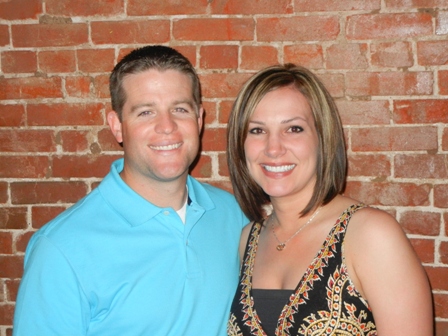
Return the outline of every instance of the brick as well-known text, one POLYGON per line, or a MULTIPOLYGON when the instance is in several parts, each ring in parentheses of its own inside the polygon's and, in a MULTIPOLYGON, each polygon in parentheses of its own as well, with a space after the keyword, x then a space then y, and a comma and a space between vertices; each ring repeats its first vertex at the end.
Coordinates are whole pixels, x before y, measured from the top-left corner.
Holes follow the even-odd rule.
POLYGON ((204 114, 203 118, 204 122, 204 127, 206 127, 210 125, 216 125, 218 116, 218 105, 221 101, 214 101, 204 100, 203 99, 202 104, 204 110, 204 114))
POLYGON ((448 321, 444 321, 436 320, 435 323, 435 336, 447 336, 448 334, 448 321))
POLYGON ((346 0, 342 1, 338 0, 294 0, 294 8, 296 13, 309 12, 334 11, 342 11, 365 10, 369 10, 369 11, 381 9, 381 0, 367 0, 363 1, 355 0, 346 0))
POLYGON ((127 44, 131 43, 151 44, 168 42, 170 39, 170 22, 167 20, 149 20, 118 21, 111 21, 91 22, 91 39, 94 44, 127 44))
POLYGON ((426 8, 430 9, 431 8, 446 7, 446 0, 386 0, 385 3, 387 8, 404 9, 419 8, 426 8))
POLYGON ((415 252, 422 263, 433 263, 434 261, 434 254, 435 248, 434 239, 423 239, 411 238, 410 241, 415 252))
POLYGON ((40 228, 61 213, 65 210, 66 210, 66 207, 60 206, 45 206, 33 205, 31 209, 32 226, 35 230, 40 228))
POLYGON ((60 138, 61 142, 62 150, 65 152, 84 152, 88 150, 89 142, 88 137, 89 139, 90 131, 83 131, 69 130, 67 131, 60 131, 58 134, 60 138))
POLYGON ((446 127, 443 129, 442 140, 442 150, 448 150, 448 127, 446 127))
POLYGON ((58 50, 54 51, 43 51, 39 52, 38 57, 38 62, 40 70, 46 73, 56 73, 65 72, 67 73, 76 71, 76 65, 75 52, 72 50, 58 50))
POLYGON ((114 67, 115 51, 112 49, 106 48, 108 49, 80 49, 76 51, 77 61, 79 71, 90 73, 95 72, 111 72, 114 67))
POLYGON ((173 45, 172 47, 178 51, 186 57, 196 69, 197 68, 199 67, 199 62, 196 53, 196 46, 186 45, 181 45, 177 46, 173 45))
POLYGON ((197 161, 196 161, 192 170, 191 171, 191 175, 196 178, 211 178, 212 176, 212 162, 210 156, 206 155, 201 155, 197 161))
POLYGON ((318 76, 323 83, 330 94, 333 98, 337 98, 342 97, 345 95, 345 90, 344 75, 342 74, 338 74, 326 73, 324 74, 318 74, 318 76))
POLYGON ((216 18, 194 19, 189 18, 176 20, 173 23, 172 35, 176 40, 187 41, 248 41, 254 39, 255 24, 253 19, 239 18, 216 18))
POLYGON ((1 53, 1 59, 2 69, 4 73, 33 73, 37 71, 37 57, 36 52, 32 51, 18 51, 15 50, 11 51, 5 51, 1 53))
POLYGON ((390 124, 390 119, 389 102, 385 100, 377 100, 373 101, 371 100, 365 101, 357 100, 359 101, 337 100, 337 104, 341 120, 344 126, 351 125, 386 125, 390 124))
POLYGON ((292 45, 288 45, 284 47, 284 62, 296 64, 304 66, 310 69, 322 69, 324 65, 323 60, 323 50, 321 44, 296 44, 292 45))
POLYGON ((109 75, 98 75, 100 76, 95 76, 93 79, 93 88, 94 96, 98 98, 110 98, 109 85, 109 75))
POLYGON ((227 130, 224 128, 205 128, 203 133, 202 142, 202 151, 226 151, 226 134, 227 130))
POLYGON ((11 189, 11 198, 13 204, 44 204, 48 203, 52 204, 57 203, 74 203, 87 194, 88 189, 85 183, 80 181, 60 182, 44 182, 40 181, 38 182, 12 182, 10 187, 11 189))
MULTIPOLYGON (((21 256, 5 255, 0 255, 0 278, 16 278, 21 277, 23 270, 23 257, 21 256)), ((0 317, 0 325, 3 324, 0 317)), ((0 314, 1 317, 3 315, 1 314, 0 314)))
POLYGON ((379 179, 391 176, 391 165, 389 157, 385 155, 358 155, 354 154, 348 156, 348 176, 370 176, 379 179))
POLYGON ((238 46, 228 45, 210 45, 208 46, 202 46, 200 49, 200 67, 204 69, 236 69, 238 66, 238 46))
POLYGON ((417 43, 417 53, 418 63, 421 65, 448 65, 448 41, 421 41, 417 43))
POLYGON ((85 98, 90 97, 92 93, 90 89, 91 85, 93 86, 93 79, 89 76, 67 76, 65 79, 65 89, 69 97, 73 97, 80 98, 85 98))
POLYGON ((15 104, 6 104, 4 105, 0 104, 0 127, 20 127, 25 125, 25 118, 26 120, 25 110, 23 105, 15 104))
POLYGON ((57 77, 46 78, 36 77, 27 77, 23 78, 0 78, 0 100, 13 99, 22 99, 45 98, 62 98, 61 82, 61 78, 57 77))
POLYGON ((403 178, 417 178, 440 179, 445 179, 448 175, 448 166, 447 168, 448 155, 438 154, 418 154, 412 155, 402 154, 398 154, 394 156, 395 176, 403 178))
POLYGON ((423 100, 398 100, 394 102, 394 122, 399 123, 414 124, 429 123, 433 124, 438 122, 443 123, 448 123, 448 101, 445 99, 436 100, 430 99, 425 99, 423 100))
POLYGON ((104 108, 104 105, 100 103, 76 103, 72 104, 66 103, 58 103, 54 104, 28 104, 28 124, 34 126, 54 126, 71 125, 75 126, 82 125, 103 125, 104 121, 102 112, 104 108))
POLYGON ((274 2, 267 0, 250 1, 232 0, 228 0, 226 1, 209 1, 212 14, 247 14, 251 15, 262 14, 293 14, 293 8, 290 0, 278 0, 274 2))
POLYGON ((42 5, 40 0, 16 0, 12 1, 0 1, 0 19, 9 20, 14 20, 37 19, 38 15, 42 13, 42 5))
POLYGON ((365 14, 349 16, 347 19, 346 28, 346 37, 350 40, 366 40, 382 38, 382 39, 395 38, 405 38, 432 35, 433 30, 432 25, 432 16, 427 13, 392 13, 390 14, 365 14))
MULTIPOLYGON (((12 304, 3 303, 1 304, 0 305, 0 325, 11 325, 13 324, 13 320, 14 310, 15 306, 12 304)), ((2 257, 0 257, 0 264, 1 266, 1 261, 2 257)))
POLYGON ((48 172, 49 168, 49 160, 47 156, 7 156, 3 155, 0 161, 0 178, 40 178, 45 177, 48 172))
MULTIPOLYGON (((448 184, 437 184, 435 185, 434 186, 434 204, 436 207, 443 208, 448 208, 448 184)), ((444 222, 448 223, 448 220, 444 222)))
POLYGON ((100 130, 97 135, 98 139, 98 143, 102 151, 122 151, 122 147, 118 144, 115 138, 112 134, 109 128, 105 128, 101 130, 100 130))
POLYGON ((27 245, 28 245, 29 241, 34 233, 34 231, 27 231, 17 237, 15 247, 16 245, 16 250, 19 252, 25 253, 27 245))
POLYGON ((26 229, 28 225, 27 222, 27 212, 28 212, 26 207, 7 207, 5 206, 0 208, 0 229, 4 230, 4 229, 8 230, 10 229, 15 230, 22 229, 26 229))
POLYGON ((279 64, 278 51, 275 47, 269 46, 243 46, 241 52, 241 63, 240 68, 247 70, 258 70, 274 64, 279 64))
POLYGON ((370 96, 413 95, 428 95, 433 93, 433 77, 431 72, 350 72, 346 74, 347 94, 351 96, 370 96))
POLYGON ((361 201, 367 204, 375 206, 426 206, 430 205, 430 199, 431 186, 427 184, 423 184, 419 185, 411 183, 398 183, 384 182, 382 183, 349 181, 346 188, 345 195, 361 201))
POLYGON ((221 100, 219 106, 218 115, 219 115, 218 119, 219 123, 227 124, 229 119, 230 114, 233 104, 233 100, 221 100))
POLYGON ((58 24, 35 24, 17 25, 15 24, 11 26, 13 44, 16 48, 49 47, 76 46, 89 42, 88 37, 88 25, 85 23, 69 23, 67 24, 62 23, 58 24))
POLYGON ((181 3, 177 0, 154 1, 136 0, 128 0, 126 10, 128 16, 141 16, 146 15, 151 16, 172 15, 176 15, 180 14, 184 15, 199 14, 206 14, 209 1, 205 0, 186 1, 181 3))
POLYGON ((448 70, 439 70, 438 73, 438 83, 439 87, 438 87, 440 94, 444 95, 448 95, 448 70))
POLYGON ((327 69, 365 69, 368 67, 367 52, 367 44, 362 43, 362 44, 351 43, 349 44, 335 44, 331 46, 327 49, 327 69))
POLYGON ((395 42, 372 43, 370 47, 371 55, 371 59, 372 65, 380 67, 409 67, 413 66, 414 62, 413 58, 412 47, 410 43, 402 41, 395 42))
POLYGON ((439 213, 418 211, 406 211, 401 214, 399 222, 403 228, 406 234, 415 234, 429 236, 436 236, 440 233, 441 217, 439 213))
MULTIPOLYGON (((0 254, 11 254, 13 253, 12 244, 12 233, 10 232, 6 232, 0 231, 0 254)), ((3 217, 2 214, 2 209, 0 209, 0 216, 3 217)), ((3 225, 0 221, 0 226, 4 226, 3 225)))
POLYGON ((439 251, 440 261, 443 263, 448 265, 448 241, 442 241, 441 243, 440 241, 439 251))
POLYGON ((263 41, 270 42, 274 41, 278 42, 285 41, 331 41, 336 40, 340 32, 339 20, 337 16, 330 16, 322 15, 320 16, 301 16, 277 18, 259 18, 257 21, 257 25, 256 29, 258 41, 263 41))
POLYGON ((448 212, 444 212, 446 213, 443 213, 443 220, 445 224, 445 232, 444 234, 447 238, 448 236, 448 224, 447 226, 448 220, 448 212))
POLYGON ((15 280, 10 279, 6 279, 5 281, 6 289, 6 297, 8 301, 12 301, 12 302, 16 301, 17 294, 20 282, 20 280, 18 279, 13 279, 15 280))
POLYGON ((0 130, 0 151, 7 152, 52 152, 56 151, 54 135, 54 131, 36 130, 0 130))
POLYGON ((0 46, 5 46, 9 44, 10 42, 9 28, 8 25, 1 25, 0 23, 0 46))
POLYGON ((218 163, 219 165, 218 170, 219 176, 225 177, 229 177, 229 171, 227 161, 227 157, 226 153, 219 153, 218 156, 218 163))
POLYGON ((53 176, 66 178, 77 177, 94 177, 103 178, 110 170, 110 166, 112 162, 120 157, 115 155, 86 155, 84 156, 62 156, 53 158, 53 176))
POLYGON ((106 16, 124 14, 123 2, 120 0, 96 1, 93 2, 88 0, 78 0, 74 2, 70 0, 45 0, 46 7, 46 13, 51 15, 66 16, 99 16, 103 17, 106 16))
POLYGON ((351 132, 351 147, 353 151, 406 151, 429 150, 437 150, 438 144, 436 127, 426 126, 420 127, 408 127, 404 128, 400 127, 383 127, 352 129, 351 132))
POLYGON ((6 182, 0 182, 0 203, 6 203, 8 200, 8 194, 9 184, 6 182))
POLYGON ((200 75, 203 97, 206 98, 233 98, 237 96, 239 90, 243 84, 251 75, 242 73, 213 73, 211 74, 206 74, 200 75))
MULTIPOLYGON (((444 11, 438 10, 436 16, 436 35, 444 35, 448 34, 448 11, 444 11)), ((444 1, 446 0, 442 0, 440 1, 444 1)))
POLYGON ((433 290, 444 290, 444 291, 448 290, 448 281, 445 280, 448 279, 448 267, 427 267, 425 268, 433 290))
POLYGON ((227 192, 233 193, 233 189, 230 181, 223 181, 221 180, 217 181, 215 180, 211 180, 213 181, 208 181, 207 183, 211 184, 211 185, 224 190, 229 191, 227 192))

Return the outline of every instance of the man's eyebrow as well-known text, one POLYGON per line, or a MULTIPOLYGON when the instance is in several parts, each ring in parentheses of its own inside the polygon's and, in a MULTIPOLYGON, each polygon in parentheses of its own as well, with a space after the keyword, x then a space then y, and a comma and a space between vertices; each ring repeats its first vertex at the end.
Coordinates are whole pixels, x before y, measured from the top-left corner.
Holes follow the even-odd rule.
POLYGON ((149 103, 144 103, 135 105, 131 107, 131 112, 135 112, 134 111, 143 107, 153 107, 157 104, 155 104, 151 102, 147 102, 149 103))

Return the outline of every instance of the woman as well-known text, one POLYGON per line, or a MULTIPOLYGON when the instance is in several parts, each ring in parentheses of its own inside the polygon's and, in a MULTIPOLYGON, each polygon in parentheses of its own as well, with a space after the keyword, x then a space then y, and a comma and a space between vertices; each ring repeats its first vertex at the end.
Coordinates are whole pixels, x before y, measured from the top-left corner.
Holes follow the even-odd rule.
POLYGON ((235 195, 245 213, 252 222, 243 231, 240 246, 242 266, 239 286, 233 302, 228 328, 229 335, 418 335, 432 335, 433 322, 431 293, 425 273, 406 236, 397 222, 388 213, 364 205, 353 199, 341 195, 346 178, 346 157, 343 132, 335 103, 321 82, 309 70, 290 64, 266 68, 251 78, 242 88, 233 107, 228 127, 228 164, 235 195))

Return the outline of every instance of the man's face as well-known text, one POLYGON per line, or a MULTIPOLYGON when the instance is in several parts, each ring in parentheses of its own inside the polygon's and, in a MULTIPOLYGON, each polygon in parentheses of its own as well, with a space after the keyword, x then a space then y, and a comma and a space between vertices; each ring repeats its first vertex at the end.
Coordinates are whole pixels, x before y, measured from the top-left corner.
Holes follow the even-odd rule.
POLYGON ((191 80, 187 75, 175 70, 157 71, 159 70, 151 69, 140 73, 128 75, 124 78, 123 87, 126 94, 126 101, 123 107, 122 116, 122 122, 120 122, 116 113, 112 112, 108 114, 108 121, 112 131, 118 142, 123 142, 125 164, 121 176, 129 185, 142 184, 153 181, 168 182, 186 178, 189 167, 197 155, 199 147, 199 135, 203 121, 203 109, 195 106, 192 93, 192 85, 191 80))

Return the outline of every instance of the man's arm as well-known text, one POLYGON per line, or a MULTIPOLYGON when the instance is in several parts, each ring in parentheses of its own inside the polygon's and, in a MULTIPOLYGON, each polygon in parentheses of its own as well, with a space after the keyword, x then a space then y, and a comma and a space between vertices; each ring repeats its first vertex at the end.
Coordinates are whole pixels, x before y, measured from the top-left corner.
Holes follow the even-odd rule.
POLYGON ((20 285, 15 309, 13 334, 17 336, 24 335, 85 335, 89 317, 89 310, 87 301, 76 276, 69 262, 57 247, 46 236, 41 236, 31 242, 27 249, 24 274, 20 285))

